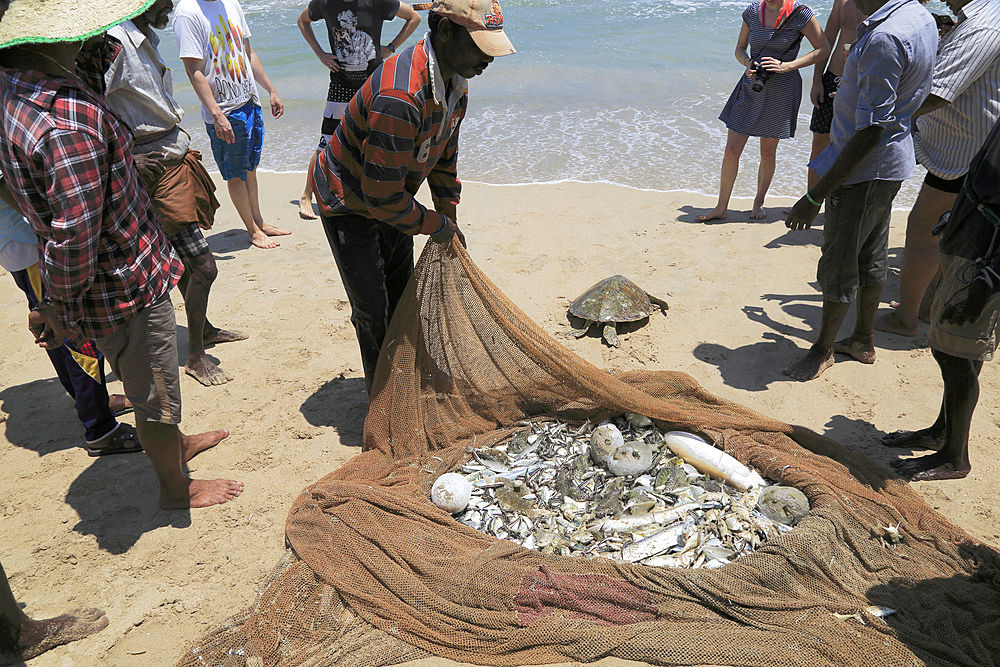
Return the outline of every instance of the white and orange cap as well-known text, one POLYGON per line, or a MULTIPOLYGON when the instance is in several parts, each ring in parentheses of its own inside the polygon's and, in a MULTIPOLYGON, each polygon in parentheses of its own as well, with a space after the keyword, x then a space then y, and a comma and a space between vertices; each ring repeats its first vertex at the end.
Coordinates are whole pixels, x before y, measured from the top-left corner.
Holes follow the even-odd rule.
POLYGON ((517 53, 503 30, 503 18, 499 0, 434 0, 431 10, 466 28, 479 49, 488 56, 497 57, 517 53))

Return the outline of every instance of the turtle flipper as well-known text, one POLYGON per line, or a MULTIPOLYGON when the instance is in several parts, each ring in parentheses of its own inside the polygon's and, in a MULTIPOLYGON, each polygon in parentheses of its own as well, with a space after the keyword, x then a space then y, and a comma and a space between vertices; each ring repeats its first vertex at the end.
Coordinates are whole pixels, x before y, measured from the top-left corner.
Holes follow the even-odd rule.
POLYGON ((572 328, 564 332, 564 335, 569 336, 575 338, 581 338, 587 334, 591 327, 593 323, 591 322, 585 322, 583 328, 572 328))
POLYGON ((650 302, 650 303, 660 308, 663 313, 667 310, 669 310, 669 306, 667 302, 646 292, 646 294, 650 302))
POLYGON ((603 338, 609 345, 616 348, 620 347, 620 341, 617 335, 615 323, 606 323, 603 329, 603 338))

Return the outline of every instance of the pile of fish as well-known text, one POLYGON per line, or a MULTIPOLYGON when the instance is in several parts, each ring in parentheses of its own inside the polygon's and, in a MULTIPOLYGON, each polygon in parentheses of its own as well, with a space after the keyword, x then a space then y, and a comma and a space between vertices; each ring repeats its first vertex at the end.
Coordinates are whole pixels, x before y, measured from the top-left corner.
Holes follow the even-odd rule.
POLYGON ((807 499, 792 487, 770 486, 756 473, 693 434, 660 432, 647 418, 630 413, 599 425, 574 426, 553 420, 523 422, 513 436, 493 448, 469 448, 470 458, 465 465, 438 478, 431 495, 435 503, 456 515, 457 520, 477 530, 546 553, 568 556, 609 558, 652 566, 718 568, 787 530, 810 510, 807 499))

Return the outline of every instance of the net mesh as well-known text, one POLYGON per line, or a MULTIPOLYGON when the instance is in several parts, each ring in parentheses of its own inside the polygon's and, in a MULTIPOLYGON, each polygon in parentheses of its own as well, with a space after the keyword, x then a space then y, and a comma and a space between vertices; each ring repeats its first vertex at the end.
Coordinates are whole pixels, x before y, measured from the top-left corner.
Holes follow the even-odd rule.
POLYGON ((179 665, 389 665, 434 655, 464 662, 503 665, 595 660, 609 656, 666 665, 899 665, 924 664, 995 665, 1000 653, 1000 556, 930 509, 900 478, 830 440, 709 394, 685 373, 634 371, 611 375, 569 352, 531 321, 483 275, 460 245, 427 244, 390 328, 378 367, 364 433, 364 451, 307 489, 295 500, 285 526, 290 549, 256 603, 202 637, 181 659, 179 665), (576 422, 606 418, 628 411, 651 416, 661 428, 698 432, 776 482, 797 487, 808 496, 813 510, 796 528, 717 570, 669 570, 600 559, 588 560, 547 555, 489 537, 459 523, 427 499, 435 477, 467 459, 466 447, 496 444, 518 421, 541 415, 576 422), (883 620, 865 609, 871 604, 897 610, 883 620), (898 527, 902 541, 889 540, 889 527, 898 527))

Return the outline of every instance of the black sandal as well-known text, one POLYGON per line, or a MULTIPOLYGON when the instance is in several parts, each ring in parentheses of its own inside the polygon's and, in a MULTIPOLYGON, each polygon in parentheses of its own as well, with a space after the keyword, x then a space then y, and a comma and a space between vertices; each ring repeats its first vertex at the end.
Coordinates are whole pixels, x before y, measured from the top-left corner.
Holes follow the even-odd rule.
POLYGON ((95 447, 89 443, 86 448, 89 456, 96 457, 109 455, 124 454, 144 451, 140 443, 136 432, 134 428, 128 424, 121 423, 115 430, 108 439, 107 445, 100 447, 95 447))

